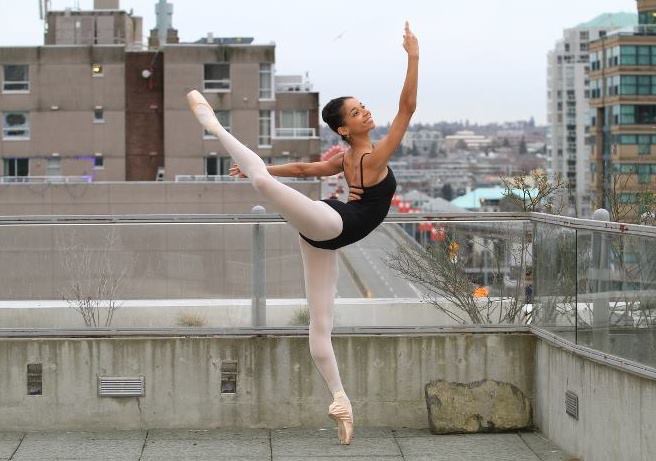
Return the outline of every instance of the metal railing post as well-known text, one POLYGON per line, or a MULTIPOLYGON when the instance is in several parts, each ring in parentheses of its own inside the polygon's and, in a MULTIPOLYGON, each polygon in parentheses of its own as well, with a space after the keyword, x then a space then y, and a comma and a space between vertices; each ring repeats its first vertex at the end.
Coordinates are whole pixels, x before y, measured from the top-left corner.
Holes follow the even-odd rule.
MULTIPOLYGON (((257 327, 266 326, 266 282, 265 259, 265 225, 258 223, 253 224, 252 245, 252 310, 252 326, 257 327)), ((258 204, 252 208, 251 213, 260 214, 266 213, 266 209, 258 204)))
MULTIPOLYGON (((609 271, 608 248, 608 235, 603 232, 592 232, 592 254, 591 277, 594 296, 592 318, 592 346, 598 350, 607 352, 609 343, 608 339, 609 317, 610 312, 609 305, 608 291, 609 271)), ((593 214, 592 219, 600 221, 610 221, 610 216, 608 211, 602 208, 596 210, 593 214)))

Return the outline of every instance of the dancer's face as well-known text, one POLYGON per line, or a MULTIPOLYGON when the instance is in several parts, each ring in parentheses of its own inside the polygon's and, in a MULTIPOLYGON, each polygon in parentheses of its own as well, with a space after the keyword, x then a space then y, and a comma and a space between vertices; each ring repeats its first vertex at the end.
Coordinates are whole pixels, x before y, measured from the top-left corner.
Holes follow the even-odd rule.
POLYGON ((353 98, 345 99, 342 110, 344 126, 339 129, 350 136, 366 133, 376 127, 371 113, 363 103, 357 99, 353 98))

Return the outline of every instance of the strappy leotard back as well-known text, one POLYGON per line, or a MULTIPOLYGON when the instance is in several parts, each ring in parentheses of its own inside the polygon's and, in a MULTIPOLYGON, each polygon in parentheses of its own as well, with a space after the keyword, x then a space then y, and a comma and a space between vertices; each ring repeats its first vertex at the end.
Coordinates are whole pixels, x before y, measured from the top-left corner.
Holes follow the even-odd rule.
MULTIPOLYGON (((367 152, 362 155, 360 161, 361 182, 361 187, 364 191, 365 188, 364 184, 363 171, 363 160, 365 156, 371 154, 371 152, 367 152)), ((344 177, 346 181, 345 165, 344 162, 345 154, 342 159, 342 168, 344 173, 344 177)), ((349 187, 353 187, 352 185, 348 184, 347 180, 347 184, 349 187)))

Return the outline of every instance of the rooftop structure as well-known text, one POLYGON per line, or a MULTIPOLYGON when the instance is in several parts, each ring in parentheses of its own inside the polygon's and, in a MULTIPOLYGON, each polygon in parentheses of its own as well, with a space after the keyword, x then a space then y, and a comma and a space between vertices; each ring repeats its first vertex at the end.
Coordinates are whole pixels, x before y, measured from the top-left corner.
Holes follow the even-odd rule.
MULTIPOLYGON (((75 434, 75 430, 122 428, 121 449, 153 454, 167 436, 153 428, 178 429, 170 454, 194 445, 197 454, 209 446, 200 439, 226 440, 217 428, 230 428, 233 442, 247 425, 271 429, 245 435, 245 440, 270 440, 269 445, 232 444, 245 454, 275 458, 285 452, 285 429, 297 440, 311 429, 329 426, 324 414, 329 398, 308 354, 300 257, 294 236, 277 215, 30 216, 0 218, 0 238, 6 243, 0 252, 5 287, 0 305, 0 365, 6 372, 1 396, 0 431, 13 452, 29 457, 37 443, 68 453, 67 441, 93 450, 103 446, 97 435, 75 434), (70 290, 77 285, 82 293, 98 284, 116 289, 102 291, 95 317, 83 317, 70 290), (68 434, 37 434, 55 426, 68 434), (92 447, 78 438, 95 439, 92 447)), ((525 435, 434 436, 444 432, 425 393, 439 383, 450 386, 444 402, 460 398, 455 389, 473 389, 481 383, 506 385, 526 403, 531 425, 570 456, 585 458, 651 459, 656 452, 650 428, 656 423, 652 397, 656 392, 656 361, 652 298, 656 285, 654 228, 530 213, 469 213, 390 215, 380 229, 344 252, 344 274, 352 275, 361 296, 336 298, 334 345, 359 423, 351 451, 376 456, 413 453, 430 456, 437 441, 443 447, 458 440, 460 457, 489 455, 500 442, 517 459, 541 459, 538 439, 525 435), (386 259, 400 251, 418 252, 427 242, 433 250, 435 275, 450 267, 446 280, 422 284, 394 274, 386 259), (433 286, 431 303, 419 299, 433 286), (391 425, 405 430, 365 429, 391 425), (419 238, 429 224, 431 239, 419 238), (465 289, 455 298, 451 286, 465 289), (485 447, 470 444, 485 440, 485 447)), ((322 456, 333 456, 338 448, 333 430, 317 431, 311 448, 320 447, 322 456)), ((339 282, 338 291, 350 289, 348 277, 339 282)), ((304 442, 294 450, 312 450, 304 442)), ((485 418, 477 430, 487 430, 485 418)))

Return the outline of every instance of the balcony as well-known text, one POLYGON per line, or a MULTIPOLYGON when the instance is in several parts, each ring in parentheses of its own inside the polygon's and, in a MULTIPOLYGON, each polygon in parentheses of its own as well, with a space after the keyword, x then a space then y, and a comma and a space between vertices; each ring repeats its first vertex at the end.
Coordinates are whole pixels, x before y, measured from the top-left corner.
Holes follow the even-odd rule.
POLYGON ((318 139, 315 128, 275 128, 274 135, 274 139, 318 139))
MULTIPOLYGON (((510 384, 531 402, 531 426, 570 454, 588 459, 652 459, 656 453, 651 429, 656 426, 656 228, 528 213, 454 213, 419 215, 392 215, 369 237, 339 251, 333 342, 344 384, 352 399, 358 428, 394 427, 357 431, 351 455, 401 456, 383 447, 397 447, 403 455, 431 456, 453 442, 465 453, 491 453, 500 442, 506 457, 527 433, 466 436, 429 436, 425 386, 439 379, 468 386, 487 380, 510 384)), ((138 431, 147 429, 224 428, 210 433, 224 441, 231 427, 270 428, 247 437, 269 440, 270 454, 288 442, 285 434, 294 434, 333 455, 321 433, 310 430, 328 424, 324 417, 329 397, 307 351, 308 312, 297 233, 275 214, 224 215, 37 216, 0 218, 0 269, 3 288, 0 305, 0 366, 4 371, 0 431, 112 429, 119 425, 139 440, 138 431), (145 387, 138 397, 109 397, 99 394, 100 377, 140 378, 145 387)), ((206 435, 186 432, 175 440, 199 440, 206 435)), ((514 459, 541 459, 534 454, 514 454, 514 459)), ((138 447, 148 446, 147 434, 138 447)), ((153 441, 163 435, 152 430, 153 441)))
POLYGON ((302 75, 275 75, 275 87, 276 93, 305 93, 313 91, 313 85, 307 78, 302 75))
POLYGON ((0 183, 55 183, 59 184, 64 183, 89 183, 93 181, 93 176, 0 176, 0 183))

